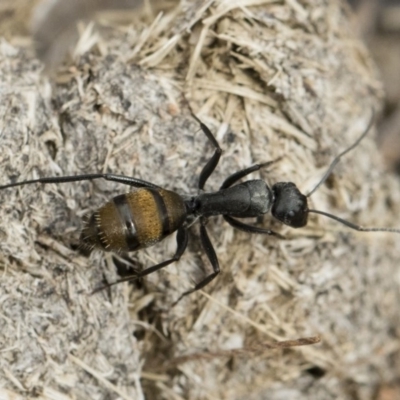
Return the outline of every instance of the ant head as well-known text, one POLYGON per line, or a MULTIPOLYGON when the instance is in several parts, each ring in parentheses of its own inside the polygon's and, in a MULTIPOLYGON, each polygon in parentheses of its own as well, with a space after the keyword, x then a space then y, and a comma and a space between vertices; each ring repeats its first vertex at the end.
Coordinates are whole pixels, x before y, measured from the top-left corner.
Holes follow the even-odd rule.
POLYGON ((294 228, 299 228, 305 226, 307 223, 309 209, 308 208, 307 197, 301 193, 294 183, 290 182, 280 182, 272 185, 272 191, 274 196, 274 200, 271 212, 274 217, 283 223, 294 228))

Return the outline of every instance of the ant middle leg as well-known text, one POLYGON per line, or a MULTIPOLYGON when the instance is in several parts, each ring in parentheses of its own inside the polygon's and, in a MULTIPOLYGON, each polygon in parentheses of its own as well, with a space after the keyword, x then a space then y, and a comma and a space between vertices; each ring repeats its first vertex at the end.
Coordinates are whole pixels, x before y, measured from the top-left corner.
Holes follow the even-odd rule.
POLYGON ((220 273, 220 269, 218 259, 210 239, 207 232, 205 225, 205 218, 201 218, 200 223, 200 235, 201 243, 210 262, 212 266, 213 272, 209 274, 199 282, 195 286, 194 288, 187 291, 182 294, 172 305, 172 307, 176 305, 182 298, 194 292, 203 288, 209 283, 220 273))
POLYGON ((282 158, 283 157, 278 157, 277 159, 263 163, 254 165, 234 173, 227 178, 225 180, 221 186, 220 189, 224 189, 229 187, 242 178, 248 175, 253 172, 260 170, 261 168, 265 168, 281 160, 282 158))
POLYGON ((198 188, 202 190, 204 189, 204 186, 209 177, 213 172, 218 164, 222 153, 222 150, 218 143, 216 139, 209 128, 194 114, 189 104, 188 105, 191 115, 199 124, 201 129, 208 139, 211 142, 215 149, 213 156, 209 160, 203 168, 201 172, 199 177, 198 188))

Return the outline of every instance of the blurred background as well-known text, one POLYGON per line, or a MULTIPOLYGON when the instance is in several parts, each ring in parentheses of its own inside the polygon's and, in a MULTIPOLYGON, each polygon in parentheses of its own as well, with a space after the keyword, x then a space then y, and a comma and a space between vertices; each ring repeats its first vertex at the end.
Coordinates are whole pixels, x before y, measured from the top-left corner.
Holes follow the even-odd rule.
POLYGON ((385 91, 385 101, 384 108, 378 131, 379 131, 378 143, 388 168, 400 175, 400 0, 348 0, 354 11, 354 23, 359 34, 363 38, 370 50, 379 68, 385 91))
MULTIPOLYGON (((102 25, 113 22, 130 24, 130 15, 138 8, 144 6, 145 11, 156 13, 161 9, 167 9, 177 0, 70 0, 66 2, 62 0, 0 0, 0 34, 13 44, 21 46, 26 45, 35 49, 38 56, 46 65, 49 74, 65 59, 68 49, 72 49, 78 37, 77 22, 94 18, 102 21, 102 25)), ((370 50, 375 60, 384 85, 385 101, 378 127, 378 134, 377 144, 380 149, 388 170, 400 174, 400 0, 346 0, 353 11, 354 28, 370 50)))

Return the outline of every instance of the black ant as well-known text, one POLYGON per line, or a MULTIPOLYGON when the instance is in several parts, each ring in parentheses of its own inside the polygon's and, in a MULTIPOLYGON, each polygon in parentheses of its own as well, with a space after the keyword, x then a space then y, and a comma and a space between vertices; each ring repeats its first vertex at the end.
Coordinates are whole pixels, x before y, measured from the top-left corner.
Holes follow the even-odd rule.
POLYGON ((97 248, 105 251, 124 252, 135 251, 155 244, 177 230, 177 249, 173 257, 135 274, 105 286, 106 287, 122 282, 138 279, 156 271, 180 259, 188 244, 188 229, 197 219, 200 223, 200 241, 212 266, 213 272, 206 276, 191 289, 183 293, 177 301, 189 294, 202 288, 212 281, 220 272, 218 259, 206 229, 207 217, 220 215, 234 228, 251 233, 271 235, 282 238, 280 234, 271 230, 241 222, 237 218, 259 217, 271 211, 273 217, 285 224, 295 228, 300 228, 306 226, 309 213, 317 213, 337 221, 354 230, 367 232, 382 231, 400 233, 400 229, 376 228, 365 228, 323 211, 308 208, 307 199, 329 176, 341 157, 356 147, 368 133, 374 120, 374 112, 366 129, 354 144, 335 157, 321 180, 307 195, 303 195, 293 182, 279 182, 269 187, 263 180, 259 179, 236 183, 241 179, 253 172, 269 166, 277 160, 254 165, 231 174, 216 192, 203 192, 206 182, 217 166, 221 156, 222 150, 209 128, 190 110, 191 115, 199 124, 201 129, 216 150, 200 173, 198 185, 199 192, 197 196, 182 195, 165 189, 147 181, 128 176, 98 173, 72 176, 48 177, 12 183, 0 186, 0 190, 12 187, 38 183, 46 184, 101 179, 120 183, 137 188, 135 191, 117 196, 93 213, 84 226, 79 240, 91 249, 97 248))

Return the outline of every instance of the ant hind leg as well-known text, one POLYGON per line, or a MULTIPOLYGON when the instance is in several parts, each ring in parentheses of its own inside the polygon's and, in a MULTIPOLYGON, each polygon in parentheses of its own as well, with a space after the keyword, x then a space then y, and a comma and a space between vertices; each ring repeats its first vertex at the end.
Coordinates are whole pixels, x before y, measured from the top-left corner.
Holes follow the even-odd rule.
POLYGON ((109 284, 104 285, 93 290, 91 293, 92 294, 96 293, 104 289, 115 285, 123 282, 127 282, 136 280, 159 270, 179 260, 187 247, 188 241, 188 237, 187 230, 183 228, 180 228, 177 233, 176 239, 177 241, 177 249, 173 257, 167 260, 141 271, 136 274, 125 277, 109 284))

